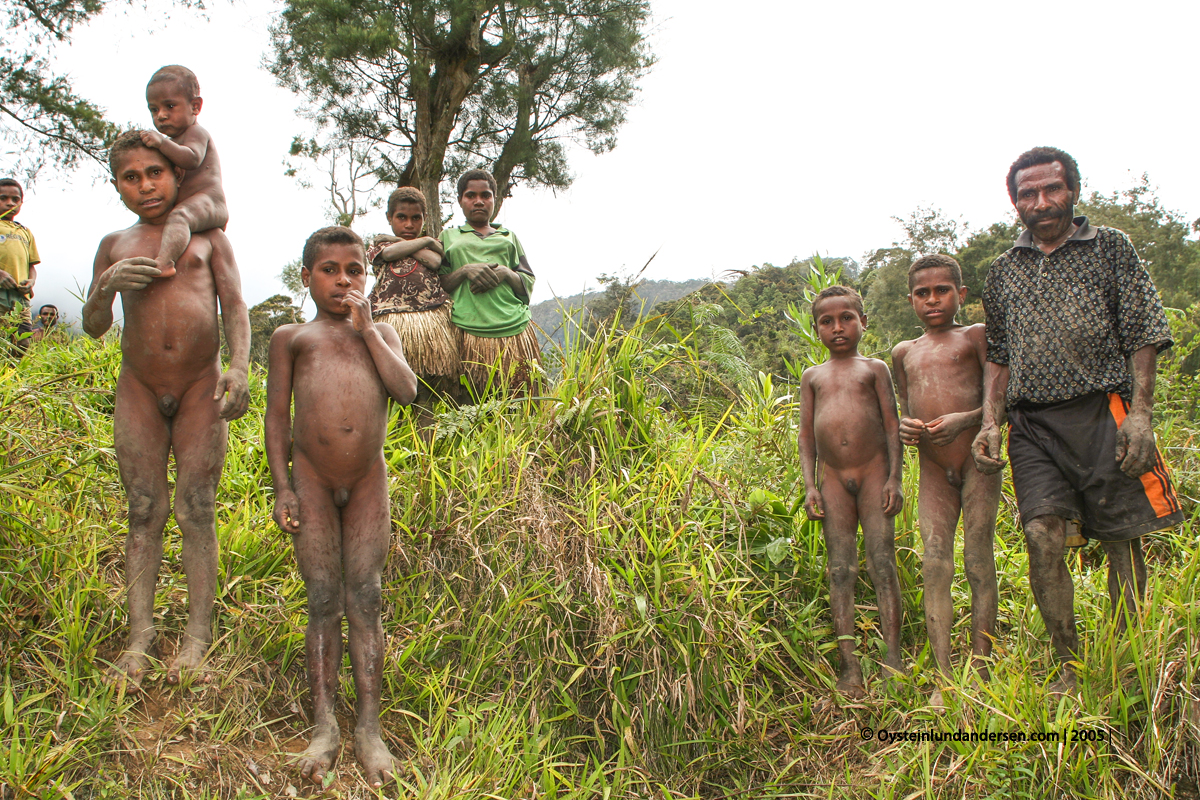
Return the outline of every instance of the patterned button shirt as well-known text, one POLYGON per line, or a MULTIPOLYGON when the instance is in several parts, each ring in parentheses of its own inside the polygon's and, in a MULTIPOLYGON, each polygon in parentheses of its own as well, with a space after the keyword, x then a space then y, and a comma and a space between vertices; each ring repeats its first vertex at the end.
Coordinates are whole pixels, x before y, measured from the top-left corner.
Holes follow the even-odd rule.
POLYGON ((1117 229, 1091 226, 1083 216, 1074 219, 1077 229, 1059 248, 1047 255, 1034 245, 1030 231, 1024 231, 1012 248, 995 260, 986 277, 983 301, 986 318, 987 360, 1011 367, 1006 402, 1009 407, 1024 402, 1043 404, 1062 402, 1095 392, 1116 392, 1130 402, 1132 383, 1126 358, 1145 345, 1155 345, 1159 353, 1173 344, 1157 290, 1127 236, 1117 229))

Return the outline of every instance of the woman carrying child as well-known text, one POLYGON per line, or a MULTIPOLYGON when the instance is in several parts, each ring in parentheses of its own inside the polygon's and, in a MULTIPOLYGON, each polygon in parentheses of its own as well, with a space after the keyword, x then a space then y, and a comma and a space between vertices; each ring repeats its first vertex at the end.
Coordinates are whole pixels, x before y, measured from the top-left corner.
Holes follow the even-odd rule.
POLYGON ((535 280, 517 236, 502 226, 492 226, 497 186, 493 177, 484 170, 469 170, 460 177, 457 185, 458 201, 468 224, 443 230, 441 236, 447 262, 442 268, 441 284, 453 299, 452 320, 459 330, 460 356, 465 372, 477 394, 497 385, 517 394, 527 391, 533 379, 532 368, 540 353, 539 343, 530 319, 529 296, 535 280))
POLYGON ((422 235, 427 207, 425 196, 413 187, 399 187, 388 199, 387 217, 394 236, 382 235, 376 236, 366 254, 375 271, 375 282, 369 297, 374 321, 388 323, 399 335, 407 361, 419 380, 417 403, 423 406, 435 396, 457 399, 458 381, 462 371, 454 327, 451 322, 451 300, 437 278, 442 262, 443 246, 437 239, 422 235))

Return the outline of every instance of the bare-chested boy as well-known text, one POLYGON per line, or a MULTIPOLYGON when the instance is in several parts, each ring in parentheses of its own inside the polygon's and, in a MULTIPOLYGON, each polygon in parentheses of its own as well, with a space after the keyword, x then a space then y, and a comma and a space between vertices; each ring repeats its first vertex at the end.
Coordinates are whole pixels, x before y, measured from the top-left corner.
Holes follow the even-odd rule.
POLYGON ((114 680, 136 684, 149 664, 149 651, 155 635, 153 612, 155 587, 163 549, 163 530, 171 509, 168 493, 168 455, 173 451, 176 465, 175 517, 183 537, 183 564, 188 580, 188 623, 167 678, 177 683, 181 672, 199 669, 212 640, 211 621, 218 567, 215 522, 215 494, 226 452, 227 421, 240 417, 248 407, 249 320, 230 243, 219 229, 195 235, 179 258, 175 277, 164 281, 151 256, 158 251, 183 178, 183 170, 172 165, 160 151, 146 147, 139 130, 120 135, 109 153, 110 169, 123 203, 140 218, 135 226, 104 236, 94 260, 94 275, 83 311, 83 329, 98 339, 111 327, 115 294, 121 293, 124 318, 121 338, 122 360, 117 384, 114 429, 116 455, 129 506, 129 530, 126 547, 130 636, 125 650, 108 674, 114 680), (221 371, 218 307, 230 353, 230 369, 221 371))
POLYGON ((883 663, 894 672, 902 670, 900 644, 901 606, 894 543, 894 517, 904 505, 901 485, 902 449, 898 434, 899 424, 890 373, 885 362, 860 356, 857 347, 867 323, 861 297, 850 287, 834 286, 822 290, 811 304, 815 329, 830 354, 828 362, 805 370, 801 382, 801 417, 799 447, 807 496, 805 506, 809 519, 821 520, 827 548, 831 606, 841 665, 836 690, 852 698, 865 696, 862 670, 855 652, 854 596, 858 570, 857 529, 861 523, 869 573, 876 592, 881 633, 887 651, 883 663))
MULTIPOLYGON (((900 343, 893 349, 893 366, 901 411, 900 434, 903 444, 918 447, 920 462, 918 506, 919 525, 924 546, 923 571, 926 624, 935 662, 944 676, 951 675, 950 638, 953 616, 951 584, 953 578, 955 533, 961 511, 964 533, 964 567, 972 595, 972 651, 977 672, 986 679, 988 671, 985 659, 990 655, 995 632, 998 598, 993 546, 1001 483, 1000 474, 986 475, 976 469, 970 446, 981 424, 984 364, 987 349, 984 325, 961 326, 954 318, 967 293, 957 261, 948 255, 931 255, 918 258, 909 269, 909 300, 926 331, 920 338, 900 343)), ((934 691, 931 704, 942 706, 941 688, 934 691)))
POLYGON ((274 332, 270 344, 266 431, 266 447, 276 498, 274 520, 291 536, 308 597, 306 657, 315 721, 314 736, 300 760, 301 776, 319 784, 338 756, 339 732, 334 710, 342 655, 341 619, 348 617, 350 655, 357 695, 356 753, 370 784, 378 788, 394 776, 393 759, 381 737, 380 712, 384 641, 381 623, 381 573, 389 548, 391 526, 384 450, 389 396, 403 405, 414 401, 417 379, 405 360, 397 332, 385 323, 373 323, 365 290, 367 269, 362 240, 348 228, 332 227, 316 231, 304 245, 301 278, 318 310, 310 323, 283 326, 274 332), (294 427, 290 410, 295 399, 294 427))
POLYGON ((173 65, 160 68, 152 77, 146 89, 147 102, 157 133, 148 131, 141 133, 145 145, 159 150, 176 166, 186 171, 175 207, 163 228, 161 245, 154 259, 164 278, 173 275, 176 261, 186 249, 191 233, 226 227, 228 212, 222 184, 219 158, 209 133, 195 121, 203 105, 197 78, 191 70, 181 66, 173 65))

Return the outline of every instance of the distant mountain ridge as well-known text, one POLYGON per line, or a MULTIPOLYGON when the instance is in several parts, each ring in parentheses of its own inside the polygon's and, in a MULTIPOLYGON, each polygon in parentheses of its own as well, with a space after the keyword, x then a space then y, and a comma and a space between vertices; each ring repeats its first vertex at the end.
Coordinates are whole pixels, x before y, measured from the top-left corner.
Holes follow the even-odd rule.
MULTIPOLYGON (((532 305, 530 309, 533 320, 549 338, 559 344, 563 343, 563 320, 565 314, 577 313, 591 301, 604 295, 604 288, 599 288, 595 291, 582 292, 565 297, 558 297, 532 305)), ((661 280, 646 280, 639 285, 635 293, 635 305, 640 305, 643 314, 649 313, 657 304, 680 299, 712 283, 712 279, 696 278, 683 281, 661 280)))

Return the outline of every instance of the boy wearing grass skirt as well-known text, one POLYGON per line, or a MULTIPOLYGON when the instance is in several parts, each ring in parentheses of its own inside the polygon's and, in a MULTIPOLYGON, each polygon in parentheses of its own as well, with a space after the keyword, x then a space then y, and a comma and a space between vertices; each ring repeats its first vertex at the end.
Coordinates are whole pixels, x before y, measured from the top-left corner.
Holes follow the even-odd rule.
POLYGON ((366 258, 361 238, 347 227, 328 227, 313 233, 304 246, 301 278, 318 310, 312 322, 282 326, 273 333, 270 345, 265 440, 275 497, 274 521, 293 538, 294 551, 305 585, 309 615, 305 638, 306 662, 315 723, 311 743, 298 760, 302 778, 322 784, 341 748, 335 709, 342 655, 342 617, 349 622, 348 641, 356 691, 355 750, 368 782, 377 789, 395 776, 393 758, 382 739, 380 715, 385 642, 381 622, 381 574, 390 546, 391 521, 384 447, 389 397, 404 405, 414 401, 417 380, 405 360, 399 337, 390 325, 374 322, 365 292, 366 258))
POLYGON ((375 283, 369 296, 374 320, 391 325, 398 334, 410 367, 419 379, 417 403, 422 404, 439 395, 455 399, 462 370, 455 329, 451 321, 451 300, 438 279, 444 248, 438 239, 422 235, 427 209, 426 199, 420 191, 412 187, 399 187, 388 199, 387 218, 393 234, 376 236, 367 251, 367 258, 375 273, 375 283))
POLYGON ((441 237, 447 262, 442 268, 441 283, 453 298, 452 320, 459 331, 460 357, 466 374, 476 392, 482 392, 489 383, 506 385, 518 393, 527 390, 532 380, 532 366, 539 356, 539 344, 531 322, 529 298, 535 279, 516 234, 503 227, 491 225, 497 188, 494 178, 484 170, 468 170, 457 183, 458 201, 468 224, 443 230, 441 237), (499 374, 491 375, 494 366, 499 366, 499 374))

